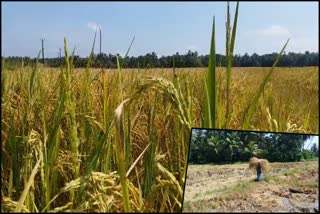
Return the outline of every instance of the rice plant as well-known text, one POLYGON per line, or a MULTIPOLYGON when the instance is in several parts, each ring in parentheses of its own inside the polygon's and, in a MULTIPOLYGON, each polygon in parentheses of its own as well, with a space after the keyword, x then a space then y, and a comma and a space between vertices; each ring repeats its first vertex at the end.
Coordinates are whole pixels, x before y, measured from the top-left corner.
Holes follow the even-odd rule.
MULTIPOLYGON (((95 35, 86 69, 77 69, 73 68, 75 48, 70 57, 66 38, 64 41, 65 63, 60 69, 48 68, 37 64, 33 67, 23 65, 15 70, 8 70, 3 60, 1 75, 1 129, 2 155, 1 160, 2 180, 2 211, 45 212, 180 212, 185 181, 191 127, 216 127, 221 128, 271 130, 297 132, 318 133, 319 112, 318 107, 318 93, 318 68, 275 68, 279 57, 272 68, 233 68, 231 74, 233 50, 235 42, 238 8, 237 4, 233 29, 227 24, 227 42, 228 68, 217 67, 215 57, 215 23, 213 19, 209 68, 159 69, 125 69, 125 62, 118 58, 118 69, 91 69, 91 63, 94 58, 95 35)), ((134 41, 134 37, 126 53, 126 57, 134 41)), ((230 15, 226 23, 230 22, 230 15)))

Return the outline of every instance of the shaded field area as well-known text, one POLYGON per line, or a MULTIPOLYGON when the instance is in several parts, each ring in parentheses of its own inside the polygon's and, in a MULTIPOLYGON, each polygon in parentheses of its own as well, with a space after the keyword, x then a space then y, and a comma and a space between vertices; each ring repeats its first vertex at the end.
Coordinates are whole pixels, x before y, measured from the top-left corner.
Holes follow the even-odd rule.
POLYGON ((271 168, 267 176, 263 176, 262 182, 255 182, 256 176, 254 171, 249 170, 248 163, 221 165, 189 165, 187 175, 183 208, 183 212, 278 212, 319 212, 319 204, 318 178, 319 174, 318 161, 310 161, 308 162, 282 163, 271 163, 271 168))

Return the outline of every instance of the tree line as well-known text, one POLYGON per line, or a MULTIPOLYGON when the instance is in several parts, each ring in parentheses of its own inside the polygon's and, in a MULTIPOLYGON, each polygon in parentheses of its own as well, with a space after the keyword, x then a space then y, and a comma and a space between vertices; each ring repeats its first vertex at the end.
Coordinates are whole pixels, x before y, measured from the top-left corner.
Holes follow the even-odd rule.
POLYGON ((291 162, 312 159, 319 156, 318 147, 315 143, 308 149, 303 148, 307 140, 313 135, 270 133, 252 132, 212 130, 193 129, 191 138, 189 159, 189 163, 194 164, 217 163, 229 163, 243 161, 248 161, 252 157, 262 158, 267 159, 272 162, 291 162))
MULTIPOLYGON (((178 68, 189 67, 207 67, 209 62, 209 55, 199 55, 197 51, 189 51, 185 54, 181 54, 177 53, 170 56, 164 56, 158 57, 156 53, 154 52, 139 56, 129 56, 125 58, 118 55, 120 61, 124 62, 123 67, 128 68, 171 68, 174 66, 178 68)), ((319 54, 317 53, 307 51, 304 53, 296 53, 290 52, 283 55, 278 65, 280 67, 291 67, 314 66, 319 66, 319 54)), ((276 59, 277 53, 259 55, 255 53, 251 55, 247 54, 241 55, 235 55, 233 59, 233 67, 271 67, 276 59)), ((117 68, 117 55, 101 53, 102 54, 95 54, 92 63, 92 67, 97 68, 117 68)), ((24 57, 6 57, 5 60, 8 67, 14 67, 23 63, 25 65, 31 65, 36 62, 36 58, 24 57)), ((64 64, 64 58, 57 57, 55 58, 45 58, 45 65, 52 67, 58 67, 64 64)), ((74 58, 74 67, 79 68, 83 68, 87 66, 88 61, 88 57, 81 57, 77 55, 74 58)), ((217 54, 216 57, 217 66, 226 66, 226 59, 225 55, 217 54)))

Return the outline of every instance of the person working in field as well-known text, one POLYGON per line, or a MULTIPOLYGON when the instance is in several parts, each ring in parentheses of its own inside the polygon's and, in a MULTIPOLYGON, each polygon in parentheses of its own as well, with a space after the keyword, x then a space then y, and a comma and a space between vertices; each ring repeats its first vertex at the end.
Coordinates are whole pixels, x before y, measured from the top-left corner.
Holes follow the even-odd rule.
POLYGON ((249 164, 249 168, 252 169, 256 170, 257 174, 257 181, 261 181, 262 179, 262 172, 265 175, 270 167, 269 164, 268 160, 264 159, 259 159, 255 157, 254 157, 250 159, 249 164))
POLYGON ((261 167, 260 162, 258 162, 257 171, 257 181, 261 181, 262 168, 261 167))

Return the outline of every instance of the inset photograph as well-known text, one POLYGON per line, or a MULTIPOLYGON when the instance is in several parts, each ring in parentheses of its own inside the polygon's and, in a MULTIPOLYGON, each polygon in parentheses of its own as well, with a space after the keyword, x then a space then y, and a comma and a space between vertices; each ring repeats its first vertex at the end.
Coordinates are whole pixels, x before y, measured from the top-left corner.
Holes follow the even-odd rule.
POLYGON ((196 129, 192 128, 189 157, 183 204, 183 212, 308 212, 319 212, 319 135, 279 133, 212 129, 196 129))

